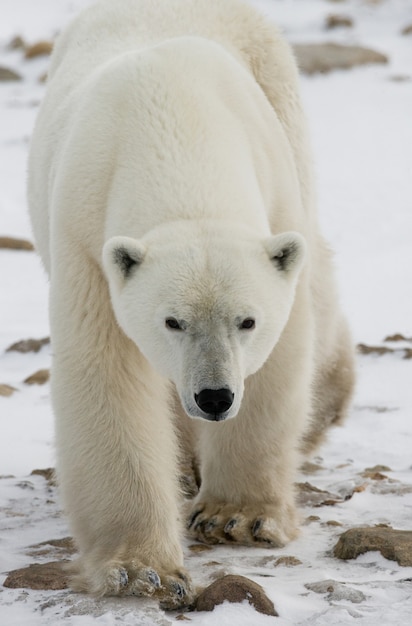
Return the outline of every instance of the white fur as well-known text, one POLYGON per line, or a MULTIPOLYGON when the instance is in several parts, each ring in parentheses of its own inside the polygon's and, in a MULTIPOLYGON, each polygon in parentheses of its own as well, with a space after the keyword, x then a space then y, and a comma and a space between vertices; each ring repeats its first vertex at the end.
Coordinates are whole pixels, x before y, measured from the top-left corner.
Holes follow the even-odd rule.
POLYGON ((62 493, 80 554, 73 585, 97 593, 157 594, 167 607, 191 602, 190 582, 182 583, 175 434, 171 382, 176 389, 185 413, 195 420, 203 483, 192 510, 192 531, 201 541, 280 545, 297 534, 292 482, 300 459, 299 449, 309 450, 318 441, 326 425, 343 417, 352 386, 352 352, 336 299, 329 252, 318 230, 313 198, 310 153, 298 91, 296 67, 291 52, 276 30, 251 8, 234 0, 103 0, 80 15, 61 36, 53 52, 47 94, 41 108, 31 146, 29 170, 29 199, 36 242, 51 280, 50 315, 54 358, 52 384, 58 452, 58 470, 62 493), (195 398, 204 389, 230 389, 234 400, 219 423, 207 421, 195 398), (255 320, 255 328, 241 328, 243 320, 255 320), (171 317, 179 324, 178 330, 167 327, 171 317), (152 569, 161 575, 161 590, 152 569))

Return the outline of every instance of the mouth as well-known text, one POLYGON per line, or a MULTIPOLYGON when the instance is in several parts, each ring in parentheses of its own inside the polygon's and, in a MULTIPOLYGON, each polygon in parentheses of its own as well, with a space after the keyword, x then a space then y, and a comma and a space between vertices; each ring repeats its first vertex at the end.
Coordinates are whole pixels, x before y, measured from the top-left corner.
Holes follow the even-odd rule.
POLYGON ((210 422, 222 422, 233 417, 230 413, 230 411, 217 413, 213 412, 210 413, 202 411, 198 406, 194 405, 188 405, 183 404, 186 413, 190 418, 198 420, 204 420, 210 422))
POLYGON ((217 413, 211 414, 207 413, 203 413, 200 417, 208 421, 212 421, 219 422, 226 420, 228 416, 224 413, 216 414, 217 413))

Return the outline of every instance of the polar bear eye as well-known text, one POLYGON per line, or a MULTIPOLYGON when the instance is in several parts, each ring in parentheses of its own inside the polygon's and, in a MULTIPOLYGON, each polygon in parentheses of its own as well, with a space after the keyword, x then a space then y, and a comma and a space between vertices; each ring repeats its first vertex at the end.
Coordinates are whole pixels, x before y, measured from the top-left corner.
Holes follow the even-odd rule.
POLYGON ((241 323, 239 327, 242 330, 250 330, 254 328, 255 326, 255 320, 252 318, 245 318, 241 323))
POLYGON ((171 317, 170 318, 166 318, 165 323, 165 324, 168 329, 175 330, 183 330, 179 323, 175 318, 171 317))

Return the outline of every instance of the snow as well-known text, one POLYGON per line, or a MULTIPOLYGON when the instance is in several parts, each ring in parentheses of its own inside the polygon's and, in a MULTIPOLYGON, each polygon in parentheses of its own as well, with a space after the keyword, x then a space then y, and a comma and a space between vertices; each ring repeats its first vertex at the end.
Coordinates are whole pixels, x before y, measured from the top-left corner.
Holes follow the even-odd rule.
MULTIPOLYGON (((402 28, 412 23, 412 5, 402 0, 328 2, 323 0, 254 0, 254 4, 278 22, 292 42, 330 41, 368 45, 389 56, 389 64, 302 78, 302 91, 312 132, 318 185, 319 210, 322 227, 334 250, 342 303, 350 321, 355 342, 398 347, 382 339, 397 332, 412 337, 412 256, 410 244, 412 233, 412 37, 400 35, 402 28), (355 27, 326 31, 323 23, 330 12, 352 16, 355 27)), ((198 554, 190 551, 186 540, 186 563, 197 584, 207 584, 215 571, 245 575, 262 585, 281 617, 262 616, 247 605, 223 604, 210 613, 193 613, 186 615, 195 626, 324 626, 355 625, 360 626, 405 626, 412 622, 412 567, 403 567, 371 551, 352 561, 338 561, 331 552, 341 532, 351 527, 384 523, 399 529, 412 529, 412 362, 397 354, 358 356, 358 386, 350 416, 344 427, 333 430, 315 460, 322 468, 300 478, 324 490, 343 495, 360 488, 349 500, 330 506, 302 507, 302 530, 299 538, 280 550, 219 547, 198 554), (357 603, 308 590, 305 584, 332 579, 363 593, 366 599, 357 603), (360 474, 377 464, 391 468, 382 473, 397 482, 368 480, 360 474), (275 565, 277 557, 287 555, 301 560, 300 566, 275 565)), ((0 397, 0 573, 1 584, 6 572, 43 558, 27 555, 28 546, 68 534, 66 520, 60 513, 57 495, 41 476, 30 476, 31 469, 54 466, 53 426, 49 385, 29 386, 21 382, 34 371, 51 366, 50 346, 44 346, 39 353, 4 352, 10 344, 23 338, 48 336, 47 282, 39 260, 32 252, 0 250, 0 381, 18 389, 11 397, 0 397)), ((0 64, 20 72, 24 81, 0 84, 0 235, 31 238, 25 195, 25 176, 28 142, 44 87, 37 79, 47 70, 47 57, 25 62, 21 51, 8 51, 7 44, 17 34, 30 43, 53 37, 89 0, 3 0, 0 24, 0 64)), ((66 591, 11 590, 0 586, 0 626, 166 625, 177 623, 177 614, 161 612, 153 601, 132 599, 95 599, 66 591)))

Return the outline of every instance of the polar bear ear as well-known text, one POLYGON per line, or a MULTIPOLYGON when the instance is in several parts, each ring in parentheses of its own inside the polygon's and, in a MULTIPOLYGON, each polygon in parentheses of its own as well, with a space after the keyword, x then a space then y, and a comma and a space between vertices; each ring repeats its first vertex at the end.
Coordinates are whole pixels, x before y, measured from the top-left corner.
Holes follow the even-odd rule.
POLYGON ((279 271, 288 274, 298 274, 303 265, 306 254, 306 243, 304 238, 299 233, 291 231, 272 236, 265 241, 265 248, 272 262, 279 271))
POLYGON ((108 240, 103 247, 103 264, 106 274, 109 279, 115 276, 119 280, 123 281, 130 277, 136 267, 142 263, 146 252, 144 245, 138 240, 129 237, 117 236, 108 240))

